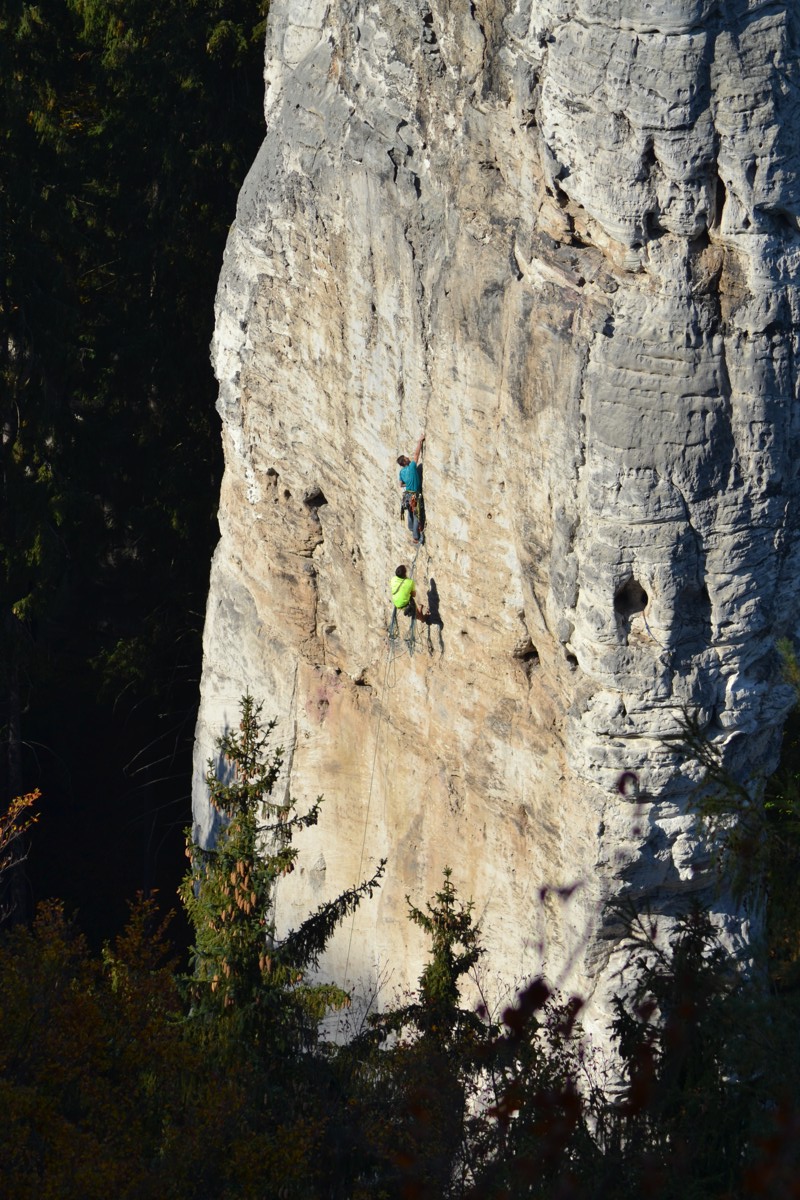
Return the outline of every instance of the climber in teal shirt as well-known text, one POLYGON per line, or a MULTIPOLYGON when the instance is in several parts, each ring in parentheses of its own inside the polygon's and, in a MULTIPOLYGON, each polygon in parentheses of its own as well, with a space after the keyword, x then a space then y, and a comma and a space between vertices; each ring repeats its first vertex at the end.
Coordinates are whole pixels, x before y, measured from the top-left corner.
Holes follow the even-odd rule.
POLYGON ((399 473, 399 480, 404 489, 403 506, 407 513, 408 526, 415 544, 419 544, 423 539, 420 527, 420 496, 422 488, 421 470, 418 464, 420 459, 425 438, 425 434, 421 434, 412 458, 402 455, 398 457, 397 462, 401 469, 399 473))

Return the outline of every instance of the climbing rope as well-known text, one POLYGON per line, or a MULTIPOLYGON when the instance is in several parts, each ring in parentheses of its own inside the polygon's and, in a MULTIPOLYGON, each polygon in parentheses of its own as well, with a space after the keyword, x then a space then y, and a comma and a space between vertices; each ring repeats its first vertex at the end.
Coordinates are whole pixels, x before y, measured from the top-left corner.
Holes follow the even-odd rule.
MULTIPOLYGON (((396 644, 399 638, 398 619, 398 611, 394 606, 388 630, 388 649, 382 689, 380 697, 378 723, 375 736, 375 746, 371 770, 359 863, 356 878, 360 880, 363 863, 379 746, 381 729, 385 708, 385 699, 390 670, 396 657, 396 644)), ((355 920, 355 909, 351 921, 343 985, 346 991, 355 920)), ((405 640, 410 655, 413 655, 416 638, 416 613, 412 608, 411 624, 409 635, 405 640)), ((417 546, 409 576, 413 579, 417 561, 423 543, 417 546)))
POLYGON ((642 609, 642 616, 645 627, 650 637, 662 650, 666 650, 662 643, 656 638, 651 629, 647 619, 646 609, 642 609))
MULTIPOLYGON (((379 709, 378 724, 375 737, 375 743, 364 823, 364 829, 361 846, 358 869, 355 878, 360 881, 362 870, 374 781, 380 738, 380 733, 384 711, 384 703, 391 656, 387 656, 387 660, 379 709)), ((342 989, 346 992, 355 920, 356 911, 354 908, 351 920, 343 984, 342 989)), ((341 1034, 341 1019, 336 1033, 341 1034)))
MULTIPOLYGON (((384 715, 387 686, 395 687, 396 678, 389 686, 390 669, 394 668, 397 652, 397 643, 399 639, 398 610, 394 607, 387 632, 388 642, 386 665, 380 699, 378 721, 368 792, 359 862, 356 879, 361 878, 378 753, 380 742, 380 733, 384 715)), ((411 566, 410 576, 413 580, 419 554, 424 545, 424 503, 421 491, 418 495, 418 512, 420 536, 411 566)), ((411 614, 409 633, 405 640, 409 656, 413 656, 418 641, 416 628, 417 622, 415 606, 411 614)), ((349 969, 355 921, 355 909, 351 919, 343 984, 343 991, 347 989, 349 969)), ((429 391, 425 409, 423 429, 427 427, 427 419, 431 396, 429 391)), ((429 625, 428 628, 428 652, 433 653, 429 625)), ((336 1034, 341 1034, 341 1019, 336 1034)), ((424 446, 420 457, 424 457, 424 446)), ((404 515, 401 507, 401 520, 404 515)))

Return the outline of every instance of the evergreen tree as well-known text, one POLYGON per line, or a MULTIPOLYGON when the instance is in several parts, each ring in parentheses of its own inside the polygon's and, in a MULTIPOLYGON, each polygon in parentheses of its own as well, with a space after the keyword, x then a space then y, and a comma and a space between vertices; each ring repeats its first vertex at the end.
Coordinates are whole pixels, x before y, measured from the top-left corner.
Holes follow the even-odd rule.
POLYGON ((331 1164, 339 1161, 336 1133, 341 1127, 340 1107, 346 1104, 335 1085, 317 1029, 324 1014, 349 1003, 346 991, 311 978, 334 930, 380 884, 384 862, 371 878, 325 903, 282 939, 276 936, 273 915, 275 888, 280 878, 292 870, 296 857, 294 834, 318 821, 320 799, 303 815, 272 800, 282 761, 280 749, 269 751, 269 739, 275 723, 261 725, 261 707, 247 694, 241 701, 239 727, 220 738, 218 763, 209 762, 207 779, 210 800, 219 818, 214 845, 205 849, 189 841, 190 866, 180 892, 194 930, 193 975, 188 982, 191 1009, 189 1025, 208 1058, 224 1076, 233 1073, 249 1099, 239 1126, 237 1159, 228 1163, 217 1190, 232 1197, 280 1194, 302 1200, 331 1195, 331 1164))
POLYGON ((358 1127, 350 1166, 352 1195, 361 1197, 407 1195, 436 1198, 459 1195, 465 1177, 471 1105, 480 1090, 482 1058, 492 1031, 485 1021, 461 1002, 461 983, 484 953, 471 902, 463 903, 458 896, 450 868, 445 868, 442 886, 423 910, 408 902, 410 919, 430 938, 430 955, 421 973, 416 995, 410 1002, 371 1018, 370 1028, 342 1052, 339 1067, 345 1074, 358 1127))
POLYGON ((266 1057, 310 1049, 316 1044, 318 1023, 328 1010, 344 1006, 349 998, 341 988, 309 979, 335 929, 379 884, 385 866, 382 861, 373 877, 322 905, 296 929, 276 940, 273 913, 275 887, 279 878, 292 870, 298 852, 292 841, 296 832, 318 822, 321 797, 303 815, 270 799, 282 765, 282 750, 269 751, 269 738, 276 722, 261 726, 261 707, 247 694, 241 700, 239 728, 219 738, 220 765, 210 762, 207 778, 210 802, 220 818, 214 846, 205 849, 189 841, 187 848, 191 863, 180 892, 195 933, 190 989, 195 1019, 228 1023, 240 1047, 244 1046, 263 1063, 266 1057))
MULTIPOLYGON (((623 1084, 617 1097, 604 1096, 595 1113, 597 1139, 604 1153, 597 1174, 610 1197, 630 1195, 632 1189, 641 1188, 654 1197, 707 1197, 728 1195, 738 1175, 747 1131, 748 1083, 733 1073, 744 1065, 735 999, 743 987, 740 971, 723 948, 707 911, 694 902, 678 921, 667 948, 659 944, 656 922, 620 905, 617 909, 627 928, 628 955, 632 984, 614 998, 615 1017, 610 1030, 619 1052, 623 1084)), ((745 1008, 739 1008, 738 1017, 745 1017, 745 1008)))

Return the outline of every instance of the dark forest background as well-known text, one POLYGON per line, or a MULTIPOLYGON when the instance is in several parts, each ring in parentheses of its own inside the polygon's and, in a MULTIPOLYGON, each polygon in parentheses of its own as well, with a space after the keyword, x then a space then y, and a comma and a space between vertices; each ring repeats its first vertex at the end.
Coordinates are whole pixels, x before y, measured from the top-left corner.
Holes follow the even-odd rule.
POLYGON ((158 886, 170 904, 184 863, 183 832, 190 819, 190 761, 199 679, 202 625, 222 464, 209 350, 216 283, 239 188, 263 136, 263 64, 266 0, 50 0, 45 4, 0 0, 0 73, 4 96, 0 225, 2 248, 0 603, 0 785, 4 799, 39 786, 43 816, 15 898, 27 911, 42 897, 56 894, 81 911, 82 925, 97 942, 122 925, 126 897, 158 886))

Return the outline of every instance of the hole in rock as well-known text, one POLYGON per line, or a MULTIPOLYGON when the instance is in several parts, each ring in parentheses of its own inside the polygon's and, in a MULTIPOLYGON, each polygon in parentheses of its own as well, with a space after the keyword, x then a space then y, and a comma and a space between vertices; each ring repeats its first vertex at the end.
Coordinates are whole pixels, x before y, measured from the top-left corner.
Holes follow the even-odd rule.
POLYGON ((531 674, 540 664, 540 656, 538 650, 529 638, 527 642, 513 652, 513 656, 521 665, 529 679, 531 674))
POLYGON ((317 509, 327 504, 327 499, 322 491, 320 487, 313 487, 307 491, 303 498, 303 504, 312 509, 317 509))
POLYGON ((640 583, 636 579, 630 578, 616 591, 614 598, 614 607, 616 614, 623 618, 629 618, 636 614, 644 611, 648 602, 648 595, 640 583))
POLYGON ((577 669, 578 665, 578 661, 577 656, 571 653, 566 653, 566 659, 567 663, 572 670, 577 669))
POLYGON ((540 660, 539 652, 529 636, 518 642, 513 651, 513 657, 517 660, 526 663, 536 665, 540 660))
POLYGON ((664 228, 661 224, 656 213, 651 211, 644 214, 644 230, 648 240, 656 240, 662 236, 666 232, 664 228))

